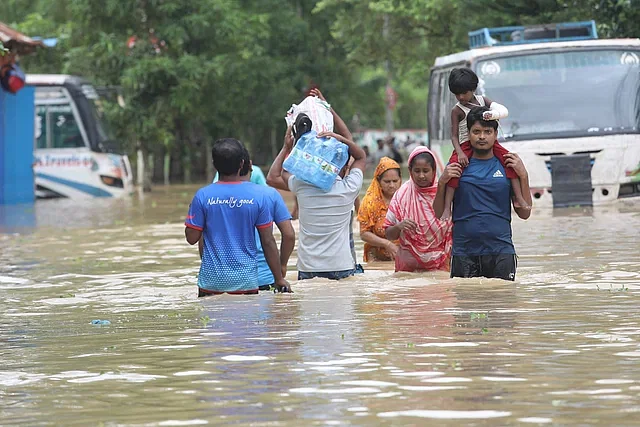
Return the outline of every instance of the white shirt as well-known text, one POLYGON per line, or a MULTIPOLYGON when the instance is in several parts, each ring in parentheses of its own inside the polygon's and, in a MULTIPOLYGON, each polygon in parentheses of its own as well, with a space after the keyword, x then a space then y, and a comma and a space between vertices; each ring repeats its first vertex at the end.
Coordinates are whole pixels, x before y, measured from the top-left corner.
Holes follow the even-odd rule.
POLYGON ((293 176, 289 177, 289 188, 297 197, 299 208, 299 227, 298 258, 297 267, 300 272, 330 272, 352 270, 355 266, 350 247, 349 238, 349 227, 351 220, 351 213, 354 203, 360 192, 363 182, 363 172, 359 169, 353 169, 344 179, 338 178, 329 192, 324 191, 293 176))

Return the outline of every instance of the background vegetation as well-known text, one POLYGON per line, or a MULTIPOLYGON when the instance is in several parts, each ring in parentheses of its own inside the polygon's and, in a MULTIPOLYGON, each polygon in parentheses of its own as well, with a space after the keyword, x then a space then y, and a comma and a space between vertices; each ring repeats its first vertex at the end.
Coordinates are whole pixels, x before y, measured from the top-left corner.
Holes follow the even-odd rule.
POLYGON ((212 141, 223 136, 236 136, 249 145, 257 164, 267 165, 279 147, 284 130, 284 114, 292 103, 297 103, 311 87, 317 86, 355 130, 366 128, 385 128, 385 89, 388 78, 398 95, 393 121, 396 128, 426 128, 426 105, 429 70, 436 56, 467 49, 467 32, 484 27, 574 21, 596 19, 601 37, 638 37, 640 33, 640 0, 221 0, 1 0, 0 20, 28 35, 58 38, 58 45, 22 59, 23 69, 30 73, 66 73, 84 76, 98 87, 110 87, 126 101, 123 108, 115 102, 106 102, 106 112, 121 149, 134 157, 139 148, 145 157, 153 153, 153 179, 162 180, 163 172, 175 182, 204 179, 207 169, 207 148, 212 141))

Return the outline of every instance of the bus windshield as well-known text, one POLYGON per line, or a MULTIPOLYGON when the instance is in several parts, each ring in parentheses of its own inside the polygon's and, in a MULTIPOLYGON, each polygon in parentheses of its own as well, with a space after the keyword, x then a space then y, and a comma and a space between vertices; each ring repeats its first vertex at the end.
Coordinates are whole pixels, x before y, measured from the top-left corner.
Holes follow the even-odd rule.
POLYGON ((91 118, 95 126, 95 132, 98 139, 98 143, 102 145, 109 151, 117 149, 113 134, 104 113, 103 102, 95 90, 91 85, 86 84, 82 86, 82 91, 88 101, 88 109, 90 112, 91 118))
POLYGON ((504 105, 509 109, 509 117, 500 121, 505 140, 516 140, 610 134, 615 133, 640 133, 640 50, 610 50, 575 50, 501 57, 478 61, 476 71, 480 79, 478 93, 504 105))

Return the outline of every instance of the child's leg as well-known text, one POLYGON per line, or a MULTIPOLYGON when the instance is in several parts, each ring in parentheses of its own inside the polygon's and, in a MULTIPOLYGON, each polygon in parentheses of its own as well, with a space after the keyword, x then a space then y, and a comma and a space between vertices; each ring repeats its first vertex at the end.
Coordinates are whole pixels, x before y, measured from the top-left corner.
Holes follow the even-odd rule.
POLYGON ((453 200, 455 193, 455 189, 454 187, 446 186, 445 199, 445 204, 443 214, 441 218, 441 219, 445 220, 451 218, 451 208, 453 200))
POLYGON ((462 150, 468 158, 471 158, 473 154, 473 150, 472 148, 469 140, 465 141, 460 144, 462 150))
POLYGON ((510 152, 502 146, 497 142, 493 145, 493 152, 500 162, 505 168, 506 176, 511 182, 514 195, 514 206, 517 207, 532 208, 524 199, 520 185, 519 179, 515 171, 511 167, 506 167, 505 162, 504 155, 510 152))
POLYGON ((448 162, 448 164, 455 163, 459 162, 458 161, 458 156, 456 151, 454 149, 453 151, 448 162))
POLYGON ((524 199, 521 187, 519 177, 510 179, 514 195, 514 207, 526 208, 530 209, 531 207, 524 199))
POLYGON ((498 159, 505 169, 506 175, 508 179, 512 179, 517 178, 517 175, 513 169, 506 166, 505 164, 505 160, 504 156, 510 152, 502 146, 496 141, 493 146, 493 152, 494 156, 498 159))

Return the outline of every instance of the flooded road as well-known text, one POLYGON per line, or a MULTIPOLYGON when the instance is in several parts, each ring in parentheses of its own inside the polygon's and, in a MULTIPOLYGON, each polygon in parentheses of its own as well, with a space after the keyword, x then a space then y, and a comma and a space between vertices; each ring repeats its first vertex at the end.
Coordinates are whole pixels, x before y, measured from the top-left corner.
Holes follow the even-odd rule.
MULTIPOLYGON (((513 219, 514 241, 520 257, 516 284, 484 279, 450 280, 446 274, 393 274, 391 265, 365 266, 366 274, 338 282, 316 279, 293 285, 295 294, 196 298, 197 248, 185 243, 183 221, 195 187, 174 187, 126 200, 92 200, 87 207, 67 200, 38 202, 33 209, 2 209, 0 236, 0 425, 186 426, 191 425, 313 426, 364 425, 416 426, 501 425, 638 425, 640 418, 640 202, 631 202, 593 210, 536 211, 528 222, 513 219), (92 325, 93 320, 108 320, 109 325, 92 325)), ((290 260, 289 279, 295 278, 295 259, 290 260)), ((361 261, 362 243, 356 238, 361 261)))

